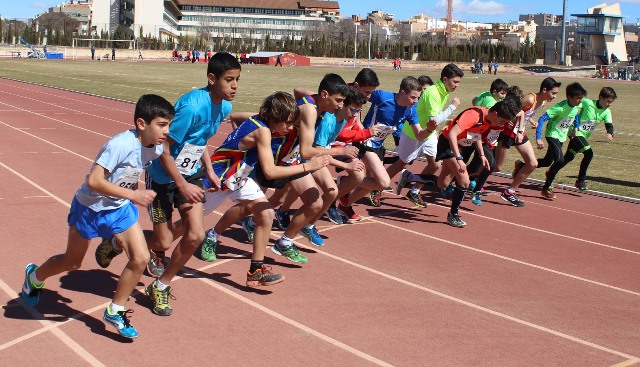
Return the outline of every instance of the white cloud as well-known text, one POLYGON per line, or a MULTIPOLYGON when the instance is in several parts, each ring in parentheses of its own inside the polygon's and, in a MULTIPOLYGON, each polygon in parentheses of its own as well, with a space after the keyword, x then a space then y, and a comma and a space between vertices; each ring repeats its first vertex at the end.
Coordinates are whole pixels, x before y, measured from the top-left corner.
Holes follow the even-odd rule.
POLYGON ((30 8, 40 9, 40 10, 49 8, 49 6, 43 2, 38 2, 31 4, 30 8))
MULTIPOLYGON (((474 0, 469 1, 459 0, 454 0, 453 8, 454 18, 456 14, 489 15, 494 16, 507 14, 514 9, 498 2, 489 0, 490 1, 474 0)), ((445 13, 446 13, 447 1, 445 0, 439 0, 436 6, 436 9, 445 13)), ((630 0, 633 1, 640 1, 640 0, 630 0)))

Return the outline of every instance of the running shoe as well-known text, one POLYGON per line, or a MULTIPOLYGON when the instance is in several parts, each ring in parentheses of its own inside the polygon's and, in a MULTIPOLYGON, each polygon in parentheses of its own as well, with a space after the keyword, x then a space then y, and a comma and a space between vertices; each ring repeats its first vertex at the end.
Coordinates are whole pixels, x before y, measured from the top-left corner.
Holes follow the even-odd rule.
POLYGON ((334 204, 332 204, 329 208, 326 214, 329 220, 333 223, 337 225, 339 225, 343 224, 342 216, 341 214, 334 204))
POLYGON ((249 216, 244 218, 241 222, 242 227, 245 232, 247 235, 248 242, 253 243, 255 227, 255 224, 252 216, 249 216))
POLYGON ((486 192, 484 188, 481 188, 479 192, 480 195, 483 196, 488 196, 489 194, 490 193, 486 192))
POLYGON ((501 196, 501 199, 512 204, 513 206, 518 207, 523 207, 525 206, 524 202, 521 201, 515 193, 516 192, 512 193, 506 189, 502 192, 501 196))
POLYGON ((475 205, 481 206, 483 203, 479 192, 472 192, 471 195, 471 202, 475 205))
POLYGON ((414 205, 418 207, 425 208, 427 207, 427 203, 423 201, 422 195, 419 193, 414 193, 410 190, 405 197, 407 200, 411 201, 414 205))
POLYGON ((389 186, 390 187, 387 187, 382 191, 387 192, 393 192, 393 189, 389 186))
POLYGON ((544 198, 552 200, 556 198, 556 196, 553 192, 552 188, 550 187, 548 188, 543 188, 541 192, 541 194, 544 198))
POLYGON ((351 223, 356 222, 362 220, 362 217, 357 214, 353 209, 352 206, 344 206, 341 201, 340 203, 339 201, 337 209, 344 214, 344 218, 346 218, 346 221, 351 223))
POLYGON ((133 313, 133 310, 124 310, 116 312, 117 313, 113 315, 108 312, 108 306, 103 315, 103 320, 107 323, 115 327, 120 335, 127 338, 137 338, 138 334, 137 330, 131 325, 127 316, 128 313, 133 313))
POLYGON ((289 260, 295 263, 304 264, 308 262, 308 259, 304 255, 300 254, 296 246, 292 244, 288 246, 281 244, 281 239, 278 239, 275 243, 270 249, 275 253, 284 256, 289 260))
MULTIPOLYGON (((217 249, 218 241, 213 229, 210 229, 205 232, 205 237, 200 247, 200 258, 204 261, 211 262, 217 260, 217 249)), ((243 227, 244 229, 244 222, 243 227)))
POLYGON ((512 179, 516 177, 516 176, 522 168, 525 165, 523 161, 519 160, 516 160, 514 164, 514 169, 512 173, 512 179))
POLYGON ((397 183, 396 188, 396 194, 399 195, 403 187, 404 188, 408 183, 409 177, 411 173, 409 170, 403 169, 401 175, 400 179, 397 183))
POLYGON ((262 265, 261 269, 257 269, 254 273, 247 272, 247 278, 246 285, 250 287, 265 286, 273 285, 279 283, 283 282, 285 279, 284 275, 280 274, 275 274, 271 272, 271 266, 262 265))
POLYGON ((282 230, 286 230, 288 227, 290 223, 290 212, 288 211, 281 211, 281 208, 276 208, 274 211, 277 224, 278 228, 282 230))
POLYGON ((472 180, 470 180, 470 181, 468 189, 471 192, 473 192, 477 184, 476 180, 474 179, 472 180))
POLYGON ((452 226, 460 228, 464 227, 466 224, 459 216, 458 214, 453 214, 449 211, 447 218, 448 223, 452 226))
POLYGON ((309 240, 312 245, 320 247, 320 246, 324 246, 324 241, 317 230, 318 229, 314 226, 310 227, 305 227, 301 230, 300 234, 304 235, 309 240))
POLYGON ((449 194, 453 193, 455 189, 454 185, 452 184, 454 183, 450 183, 446 189, 446 192, 449 194))
POLYGON ((103 239, 96 249, 95 254, 95 258, 98 264, 102 268, 107 268, 112 260, 114 258, 122 253, 124 249, 118 249, 114 247, 112 243, 113 238, 103 239))
POLYGON ((35 264, 31 263, 26 266, 25 271, 25 277, 22 288, 21 295, 22 299, 30 306, 36 306, 39 301, 39 297, 44 285, 45 284, 41 284, 39 288, 32 282, 30 277, 33 272, 38 268, 35 264))
POLYGON ((169 303, 170 300, 174 300, 176 299, 171 293, 171 287, 167 286, 164 290, 159 290, 157 287, 157 278, 145 288, 145 294, 153 300, 154 306, 152 309, 153 313, 160 316, 170 316, 172 312, 172 309, 169 303))
POLYGON ((147 265, 146 270, 147 274, 151 276, 156 278, 160 277, 164 273, 166 257, 165 256, 164 251, 157 251, 149 250, 150 255, 150 259, 147 265))
POLYGON ((577 180, 575 183, 575 187, 582 191, 584 191, 589 190, 588 186, 586 182, 587 181, 581 180, 577 180))
POLYGON ((381 205, 381 201, 382 191, 378 190, 373 190, 372 192, 371 190, 369 197, 371 205, 375 207, 380 207, 381 205))

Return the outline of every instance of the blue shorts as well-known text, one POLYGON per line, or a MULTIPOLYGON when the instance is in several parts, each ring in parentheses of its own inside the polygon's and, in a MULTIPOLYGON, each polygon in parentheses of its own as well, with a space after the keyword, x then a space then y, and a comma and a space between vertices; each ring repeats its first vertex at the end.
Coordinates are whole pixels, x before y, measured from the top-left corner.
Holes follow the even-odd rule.
POLYGON ((99 237, 104 238, 110 238, 115 234, 122 233, 131 227, 138 221, 139 215, 138 209, 131 201, 120 208, 96 212, 78 203, 74 196, 68 217, 68 226, 75 226, 82 238, 86 239, 90 239, 99 237))

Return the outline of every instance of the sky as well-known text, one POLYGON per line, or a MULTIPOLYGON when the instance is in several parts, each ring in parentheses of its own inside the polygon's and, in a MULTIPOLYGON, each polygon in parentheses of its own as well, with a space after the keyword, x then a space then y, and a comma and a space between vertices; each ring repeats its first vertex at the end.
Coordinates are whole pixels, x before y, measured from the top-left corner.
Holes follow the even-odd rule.
MULTIPOLYGON (((519 14, 549 13, 558 15, 562 14, 562 0, 515 1, 511 0, 454 0, 453 18, 457 20, 485 22, 506 22, 510 20, 517 20, 519 14)), ((381 10, 385 12, 394 14, 396 20, 405 20, 419 13, 434 17, 444 17, 446 10, 446 0, 341 0, 337 0, 344 16, 349 17, 353 14, 364 16, 374 10, 381 10)), ((65 1, 61 0, 43 0, 39 1, 27 0, 0 0, 0 15, 5 18, 31 18, 45 11, 49 8, 65 1)), ((621 5, 622 13, 626 16, 625 23, 636 23, 640 21, 640 0, 618 0, 621 5)), ((586 13, 587 7, 594 6, 607 1, 573 0, 567 0, 567 14, 586 13)), ((608 1, 609 5, 617 1, 608 1)))

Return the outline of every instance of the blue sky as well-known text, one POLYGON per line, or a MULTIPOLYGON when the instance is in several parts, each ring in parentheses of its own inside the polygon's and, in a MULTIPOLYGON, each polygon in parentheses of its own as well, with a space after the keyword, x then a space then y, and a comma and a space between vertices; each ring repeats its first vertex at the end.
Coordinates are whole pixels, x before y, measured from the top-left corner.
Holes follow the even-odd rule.
MULTIPOLYGON (((543 13, 562 14, 562 0, 539 0, 530 2, 524 1, 502 0, 454 0, 454 19, 493 22, 517 20, 518 14, 533 13, 543 13)), ((397 20, 405 20, 416 14, 421 13, 435 17, 444 17, 446 7, 446 0, 366 0, 338 0, 341 7, 341 12, 347 17, 353 14, 364 16, 372 10, 381 10, 387 13, 394 13, 397 20)), ((61 0, 43 0, 39 1, 27 0, 18 1, 12 0, 1 0, 0 15, 6 18, 29 18, 43 12, 47 9, 65 1, 61 0)), ((640 17, 640 0, 619 0, 623 14, 628 18, 624 22, 635 23, 640 17)), ((599 4, 606 0, 568 0, 567 14, 586 13, 587 7, 599 4)), ((609 5, 617 1, 608 1, 609 5)))

